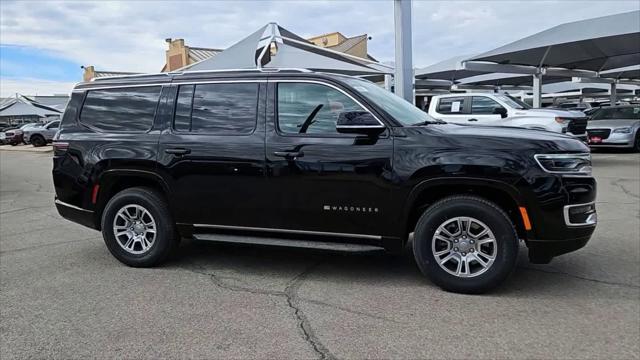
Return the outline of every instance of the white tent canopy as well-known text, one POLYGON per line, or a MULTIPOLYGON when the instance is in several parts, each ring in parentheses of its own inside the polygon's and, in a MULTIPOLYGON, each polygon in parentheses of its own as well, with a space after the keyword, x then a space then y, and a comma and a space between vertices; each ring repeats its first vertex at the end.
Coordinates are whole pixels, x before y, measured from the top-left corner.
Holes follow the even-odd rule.
POLYGON ((59 115, 62 113, 60 110, 38 103, 21 95, 17 95, 16 98, 4 103, 0 109, 0 117, 17 116, 34 116, 43 117, 59 115))
POLYGON ((188 66, 177 71, 188 70, 192 71, 205 70, 272 68, 301 68, 313 70, 354 75, 379 75, 393 72, 393 68, 368 59, 365 59, 316 46, 275 23, 271 23, 262 27, 253 33, 216 56, 188 66))

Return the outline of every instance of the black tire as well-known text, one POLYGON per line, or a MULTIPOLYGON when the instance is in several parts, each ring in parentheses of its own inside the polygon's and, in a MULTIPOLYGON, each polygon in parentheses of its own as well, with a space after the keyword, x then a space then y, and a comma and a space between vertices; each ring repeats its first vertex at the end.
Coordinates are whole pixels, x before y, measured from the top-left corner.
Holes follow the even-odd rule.
POLYGON ((102 217, 101 226, 104 240, 107 247, 114 257, 126 265, 134 267, 153 267, 163 262, 171 253, 178 243, 174 223, 165 199, 155 190, 142 187, 134 187, 122 191, 113 196, 105 206, 102 217), (115 217, 119 210, 127 205, 139 205, 148 211, 156 222, 156 232, 155 239, 149 249, 140 254, 133 254, 125 250, 118 242, 115 235, 113 226, 115 217))
POLYGON ((41 147, 46 145, 46 141, 43 136, 39 135, 33 135, 30 139, 31 144, 35 147, 41 147))
POLYGON ((413 243, 414 256, 420 270, 437 285, 445 290, 459 293, 474 294, 484 293, 501 284, 511 273, 515 267, 518 254, 518 237, 514 226, 505 212, 493 203, 482 198, 474 196, 452 196, 441 200, 432 205, 425 211, 416 224, 413 243), (494 234, 496 247, 495 258, 487 270, 474 277, 460 277, 449 273, 440 266, 433 255, 432 240, 437 229, 448 220, 459 216, 475 218, 485 224, 494 234))
POLYGON ((636 152, 640 152, 640 130, 638 130, 636 134, 635 142, 634 147, 634 151, 636 152))
POLYGON ((10 145, 13 146, 17 146, 18 144, 18 142, 10 142, 10 145))

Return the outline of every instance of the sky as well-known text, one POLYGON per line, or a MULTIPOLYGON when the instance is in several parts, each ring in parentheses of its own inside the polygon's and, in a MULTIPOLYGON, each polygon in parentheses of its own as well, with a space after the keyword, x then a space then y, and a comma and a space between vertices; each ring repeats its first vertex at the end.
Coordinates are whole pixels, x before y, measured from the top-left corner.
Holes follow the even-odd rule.
MULTIPOLYGON (((269 22, 275 21, 281 26, 305 38, 338 30, 348 37, 365 33, 372 37, 369 43, 369 53, 380 61, 394 61, 393 2, 388 0, 372 1, 241 1, 13 1, 3 0, 0 4, 0 97, 13 96, 16 92, 32 95, 67 93, 82 77, 81 65, 93 65, 99 70, 149 72, 159 72, 164 64, 165 38, 185 38, 186 45, 217 48, 226 48, 269 22)), ((562 23, 640 9, 639 0, 544 1, 426 1, 414 0, 412 14, 414 66, 423 67, 456 56, 484 52, 562 23)))

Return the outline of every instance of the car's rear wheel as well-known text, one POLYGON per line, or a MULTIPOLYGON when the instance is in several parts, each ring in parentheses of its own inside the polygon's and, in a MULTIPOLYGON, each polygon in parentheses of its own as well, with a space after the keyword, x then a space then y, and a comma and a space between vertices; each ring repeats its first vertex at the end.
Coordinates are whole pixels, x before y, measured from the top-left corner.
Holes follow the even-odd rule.
POLYGON ((118 260, 127 265, 137 267, 150 267, 161 263, 168 257, 177 243, 175 232, 175 227, 166 202, 160 194, 150 188, 137 187, 124 190, 116 194, 106 205, 102 217, 102 231, 104 240, 109 250, 118 260))
POLYGON ((471 196, 452 196, 439 201, 428 208, 419 219, 415 229, 413 246, 415 259, 421 271, 440 287, 449 291, 464 293, 482 293, 492 289, 504 281, 514 269, 518 252, 518 238, 513 224, 505 212, 493 203, 479 197, 471 196))
POLYGON ((30 139, 31 145, 32 143, 34 147, 41 147, 45 145, 46 145, 46 141, 43 136, 39 135, 33 135, 30 139))

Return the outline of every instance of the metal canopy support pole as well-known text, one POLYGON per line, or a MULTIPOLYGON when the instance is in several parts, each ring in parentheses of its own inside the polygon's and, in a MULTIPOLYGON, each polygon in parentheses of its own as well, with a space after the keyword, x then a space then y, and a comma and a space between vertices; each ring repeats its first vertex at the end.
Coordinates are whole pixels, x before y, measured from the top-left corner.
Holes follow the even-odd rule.
POLYGON ((617 89, 616 82, 614 82, 610 84, 610 98, 611 106, 613 106, 616 104, 617 100, 617 89))
POLYGON ((411 4, 411 0, 394 0, 395 47, 395 65, 394 88, 396 94, 413 104, 415 99, 413 95, 413 84, 412 47, 411 4))
POLYGON ((384 88, 388 91, 392 91, 392 76, 389 74, 385 74, 384 77, 384 88))
POLYGON ((541 101, 542 89, 542 73, 537 73, 533 75, 533 106, 534 108, 538 108, 542 107, 541 101))

